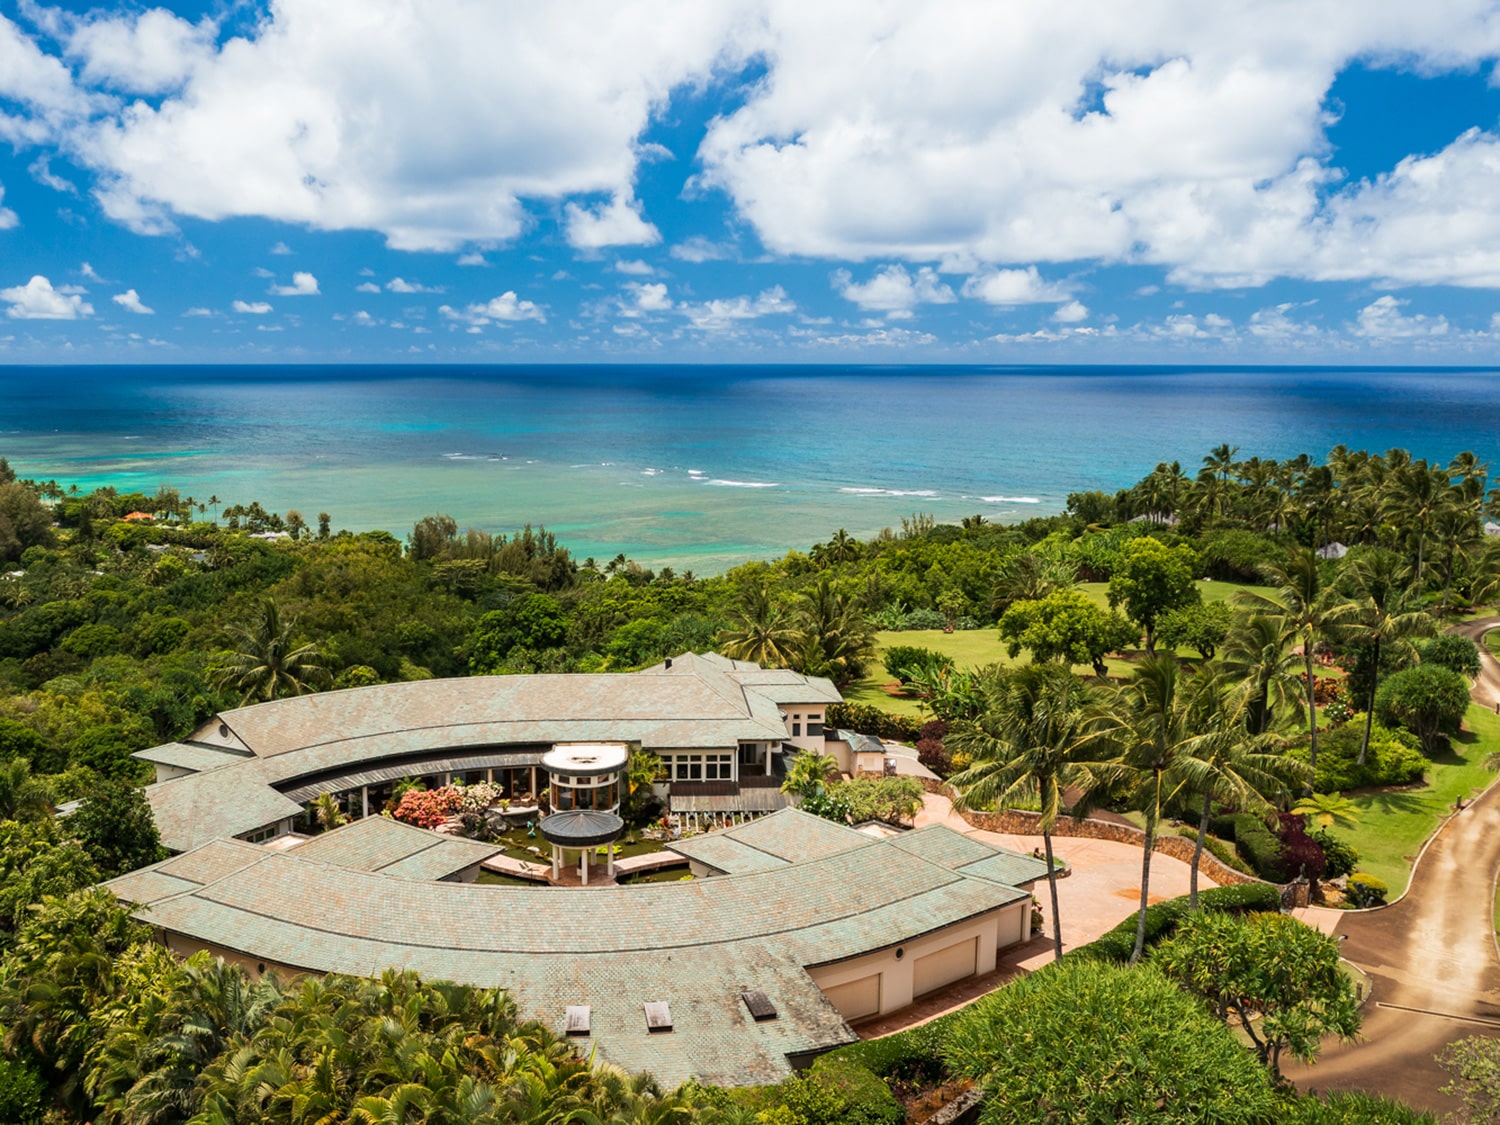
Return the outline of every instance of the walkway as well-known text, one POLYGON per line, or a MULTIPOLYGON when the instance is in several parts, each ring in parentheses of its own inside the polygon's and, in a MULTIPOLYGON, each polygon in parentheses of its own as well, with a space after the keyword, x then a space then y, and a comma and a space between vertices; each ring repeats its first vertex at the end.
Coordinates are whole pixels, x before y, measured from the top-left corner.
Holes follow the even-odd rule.
MULTIPOLYGON (((1500 957, 1496 950, 1493 910, 1496 873, 1500 871, 1500 798, 1493 786, 1461 812, 1450 816, 1421 855, 1404 898, 1384 909, 1346 914, 1337 929, 1345 941, 1343 955, 1368 973, 1373 983, 1372 1002, 1365 1006, 1361 1042, 1328 1045, 1313 1068, 1290 1066, 1285 1071, 1303 1088, 1368 1090, 1391 1096, 1423 1109, 1441 1113, 1459 1109, 1457 1101, 1438 1092, 1449 1079, 1433 1058, 1445 1044, 1471 1035, 1500 1036, 1500 957)), ((1483 668, 1472 692, 1476 702, 1492 706, 1500 697, 1500 665, 1481 647, 1483 668)), ((1489 628, 1500 626, 1500 617, 1461 625, 1455 630, 1476 640, 1489 628)))

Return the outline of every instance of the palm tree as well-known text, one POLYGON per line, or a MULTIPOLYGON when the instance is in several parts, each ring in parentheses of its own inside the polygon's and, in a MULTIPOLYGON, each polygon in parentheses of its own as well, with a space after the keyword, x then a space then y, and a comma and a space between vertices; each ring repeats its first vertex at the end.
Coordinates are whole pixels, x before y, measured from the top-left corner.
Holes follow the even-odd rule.
POLYGON ((1357 604, 1345 597, 1334 584, 1324 583, 1317 552, 1304 548, 1295 552, 1285 565, 1273 565, 1265 568, 1266 575, 1277 587, 1274 597, 1243 591, 1236 595, 1236 603, 1252 611, 1281 617, 1300 641, 1303 649, 1311 767, 1315 772, 1317 761, 1317 733, 1314 667, 1316 645, 1340 628, 1352 623, 1360 612, 1357 604))
POLYGON ((1382 646, 1394 643, 1410 648, 1410 636, 1430 635, 1436 625, 1431 616, 1418 608, 1417 597, 1411 590, 1409 569, 1394 552, 1377 549, 1358 553, 1346 564, 1344 573, 1352 591, 1359 600, 1359 614, 1350 626, 1353 636, 1369 646, 1370 656, 1368 697, 1365 702, 1366 722, 1358 758, 1359 764, 1364 764, 1371 738, 1375 695, 1378 684, 1382 646))
POLYGON ((217 510, 222 501, 215 494, 211 494, 207 502, 212 512, 212 522, 217 525, 217 510))
POLYGON ((1416 578, 1419 583, 1424 579, 1425 542, 1440 511, 1449 503, 1451 488, 1446 473, 1419 459, 1393 472, 1393 486, 1387 495, 1387 513, 1389 518, 1411 529, 1416 538, 1416 578))
POLYGON ((1198 876, 1211 813, 1215 805, 1239 811, 1269 812, 1289 795, 1287 780, 1303 781, 1311 771, 1303 764, 1279 752, 1274 736, 1249 732, 1246 715, 1253 702, 1245 692, 1236 690, 1224 675, 1222 666, 1204 665, 1191 681, 1191 725, 1203 734, 1185 750, 1203 763, 1203 781, 1197 786, 1201 799, 1197 836, 1190 866, 1190 910, 1198 908, 1198 876))
POLYGON ((781 787, 781 792, 800 795, 805 798, 823 791, 829 780, 839 775, 838 761, 831 755, 813 751, 803 751, 793 758, 781 787))
POLYGON ((732 659, 752 661, 766 667, 786 667, 794 652, 797 637, 785 609, 773 599, 765 585, 749 587, 743 591, 740 604, 732 614, 729 627, 719 634, 719 646, 722 654, 732 659))
POLYGON ((349 822, 349 818, 343 811, 331 793, 321 793, 311 803, 311 810, 318 825, 322 831, 330 831, 349 822))
POLYGON ((51 795, 48 785, 40 779, 33 776, 30 763, 27 759, 17 757, 0 763, 0 820, 27 820, 43 817, 51 811, 51 795))
POLYGON ((267 599, 261 603, 259 616, 248 625, 231 627, 228 631, 237 648, 226 659, 219 677, 220 686, 240 691, 242 705, 253 700, 272 700, 282 696, 303 694, 329 678, 326 669, 320 662, 324 654, 314 642, 294 646, 295 619, 283 622, 276 601, 267 599))
POLYGON ((1237 690, 1245 701, 1245 728, 1253 735, 1265 734, 1275 727, 1279 708, 1296 701, 1301 691, 1300 675, 1294 670, 1294 658, 1290 651, 1294 631, 1283 617, 1257 613, 1241 613, 1236 619, 1224 642, 1220 662, 1227 677, 1239 685, 1237 690))
POLYGON ((836 591, 825 574, 802 598, 799 635, 800 649, 792 655, 791 663, 804 673, 827 676, 843 687, 861 676, 875 647, 873 629, 848 597, 836 591))
POLYGON ((1117 756, 1093 770, 1094 782, 1081 803, 1085 808, 1109 800, 1121 799, 1145 815, 1145 837, 1136 939, 1130 961, 1133 966, 1143 954, 1152 857, 1162 813, 1183 795, 1221 789, 1224 783, 1218 772, 1202 757, 1204 741, 1202 705, 1197 693, 1185 684, 1175 657, 1164 655, 1148 658, 1134 670, 1131 680, 1118 689, 1112 705, 1107 735, 1117 744, 1117 756))
POLYGON ((946 743, 950 749, 970 753, 973 764, 949 780, 957 795, 957 808, 1004 808, 1038 806, 1052 910, 1054 957, 1060 960, 1063 946, 1052 834, 1063 807, 1063 790, 1071 785, 1091 785, 1089 757, 1100 748, 1099 727, 1089 713, 1090 690, 1062 666, 1030 664, 986 683, 985 713, 976 721, 950 732, 946 743))

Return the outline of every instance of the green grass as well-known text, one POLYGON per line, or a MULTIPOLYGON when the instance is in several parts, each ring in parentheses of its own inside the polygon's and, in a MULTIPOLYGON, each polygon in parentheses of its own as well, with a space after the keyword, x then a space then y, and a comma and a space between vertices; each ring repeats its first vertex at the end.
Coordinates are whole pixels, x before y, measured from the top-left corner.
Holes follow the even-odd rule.
MULTIPOLYGON (((996 628, 992 625, 979 629, 945 633, 940 630, 881 632, 876 637, 879 652, 883 653, 890 645, 913 645, 941 652, 951 657, 958 668, 968 669, 997 664, 1007 667, 1026 662, 1030 657, 1025 653, 1014 659, 1009 656, 996 628)), ((882 687, 893 679, 877 657, 867 675, 844 692, 846 700, 876 706, 893 713, 924 718, 919 700, 887 694, 882 687)), ((1271 588, 1201 580, 1198 585, 1205 603, 1224 601, 1241 589, 1269 593, 1271 588)), ((1108 608, 1106 583, 1083 583, 1077 587, 1101 607, 1108 608)), ((1106 662, 1109 675, 1119 677, 1129 675, 1132 665, 1128 660, 1110 657, 1106 662)), ((1073 669, 1080 675, 1092 675, 1092 667, 1080 664, 1073 669)))
POLYGON ((1359 851, 1359 869, 1377 876, 1387 883, 1391 900, 1404 891, 1409 879, 1413 860, 1444 817, 1452 812, 1458 795, 1467 800, 1488 785, 1495 772, 1485 767, 1485 760, 1500 749, 1500 716, 1473 704, 1466 714, 1463 732, 1453 740, 1450 752, 1435 760, 1423 787, 1385 790, 1351 795, 1361 818, 1354 828, 1335 829, 1359 851))
MULTIPOLYGON (((1272 587, 1202 579, 1196 583, 1203 602, 1209 604, 1227 601, 1240 591, 1249 591, 1269 596, 1275 594, 1272 587)), ((1108 583, 1104 582, 1078 583, 1078 588, 1088 595, 1092 601, 1104 608, 1108 608, 1108 583)))
POLYGON ((1492 655, 1500 657, 1500 629, 1496 629, 1486 632, 1483 636, 1483 643, 1492 655))

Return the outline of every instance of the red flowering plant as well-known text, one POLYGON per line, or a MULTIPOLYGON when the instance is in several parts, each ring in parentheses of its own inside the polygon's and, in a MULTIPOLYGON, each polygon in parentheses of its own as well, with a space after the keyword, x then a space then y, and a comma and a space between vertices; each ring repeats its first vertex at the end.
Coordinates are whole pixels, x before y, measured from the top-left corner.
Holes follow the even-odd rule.
POLYGON ((427 829, 434 829, 448 820, 450 816, 459 810, 462 800, 462 794, 451 786, 430 790, 407 790, 392 814, 396 819, 427 829))

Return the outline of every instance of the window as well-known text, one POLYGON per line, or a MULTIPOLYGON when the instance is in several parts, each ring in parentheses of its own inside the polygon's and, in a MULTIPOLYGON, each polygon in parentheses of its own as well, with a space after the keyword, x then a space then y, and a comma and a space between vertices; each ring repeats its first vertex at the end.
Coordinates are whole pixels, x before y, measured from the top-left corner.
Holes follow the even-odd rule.
POLYGON ((734 754, 720 754, 680 754, 663 758, 664 772, 671 781, 734 780, 734 754))
POLYGON ((801 714, 792 714, 791 733, 792 737, 800 737, 802 728, 801 723, 801 714))
POLYGON ((756 764, 759 759, 759 749, 758 744, 751 743, 743 744, 739 747, 739 761, 742 766, 756 764))
POLYGON ((819 737, 823 735, 823 717, 822 713, 809 713, 807 717, 807 735, 810 737, 819 737))

